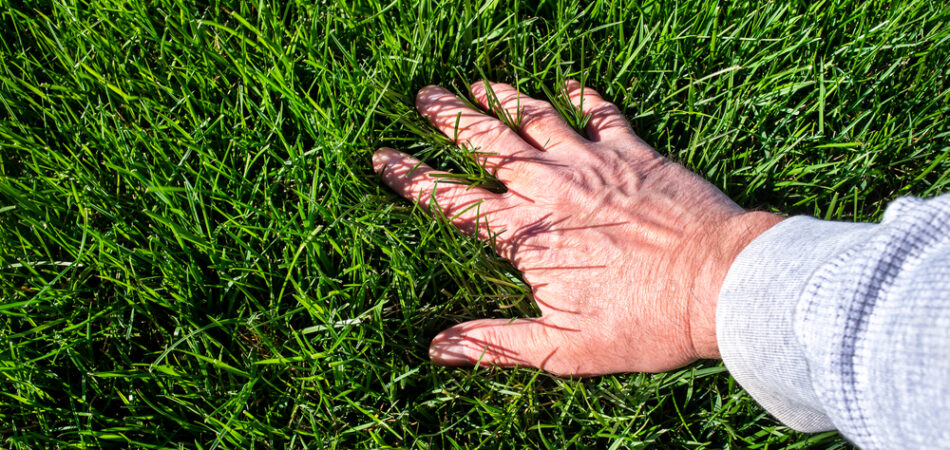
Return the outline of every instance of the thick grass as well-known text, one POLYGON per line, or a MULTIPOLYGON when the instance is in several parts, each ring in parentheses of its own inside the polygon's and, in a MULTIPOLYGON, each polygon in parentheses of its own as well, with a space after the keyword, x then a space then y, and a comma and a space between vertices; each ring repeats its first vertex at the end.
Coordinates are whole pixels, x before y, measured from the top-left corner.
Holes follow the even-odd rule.
POLYGON ((716 362, 705 362, 673 373, 564 380, 531 370, 444 369, 427 362, 427 342, 439 329, 465 319, 534 314, 528 291, 516 272, 488 250, 395 196, 371 173, 369 155, 385 144, 426 158, 436 166, 483 178, 466 154, 453 148, 413 112, 415 90, 433 82, 465 93, 467 84, 483 77, 518 84, 526 93, 557 99, 559 82, 568 77, 581 79, 621 106, 648 143, 708 178, 744 206, 846 220, 877 220, 889 201, 903 195, 930 196, 947 191, 950 180, 950 11, 942 2, 900 1, 725 2, 577 1, 518 2, 347 1, 285 2, 0 2, 0 420, 0 446, 7 448, 70 446, 363 448, 389 446, 431 448, 834 447, 848 445, 835 433, 803 436, 779 424, 752 401, 716 362))

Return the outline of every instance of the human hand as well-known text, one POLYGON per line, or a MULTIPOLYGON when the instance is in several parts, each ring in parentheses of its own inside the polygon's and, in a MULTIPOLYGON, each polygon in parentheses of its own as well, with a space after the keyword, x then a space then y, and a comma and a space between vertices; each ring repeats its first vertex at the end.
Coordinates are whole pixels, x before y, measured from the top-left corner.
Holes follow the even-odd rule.
MULTIPOLYGON (((397 192, 427 208, 438 207, 459 229, 493 241, 496 251, 522 272, 543 315, 539 318, 474 320, 453 326, 433 338, 429 357, 443 365, 487 364, 538 368, 563 376, 581 376, 633 371, 656 372, 680 367, 701 358, 719 358, 715 332, 715 309, 720 286, 733 260, 747 244, 782 218, 768 213, 746 212, 709 183, 657 153, 636 135, 615 106, 573 80, 565 87, 571 102, 589 117, 585 138, 576 133, 547 102, 524 96, 506 84, 490 84, 504 115, 522 118, 516 131, 493 116, 472 109, 447 90, 429 85, 417 97, 417 109, 445 134, 475 152, 476 158, 509 188, 507 193, 497 195, 482 188, 449 183, 438 171, 401 152, 382 147, 373 155, 373 168, 397 192)), ((486 83, 478 82, 472 90, 479 106, 491 112, 486 83)))

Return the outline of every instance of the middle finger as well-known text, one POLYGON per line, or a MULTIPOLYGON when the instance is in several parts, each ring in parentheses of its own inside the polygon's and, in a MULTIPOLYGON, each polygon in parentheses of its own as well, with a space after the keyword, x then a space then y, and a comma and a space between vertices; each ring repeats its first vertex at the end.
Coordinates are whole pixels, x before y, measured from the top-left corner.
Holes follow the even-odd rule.
POLYGON ((501 121, 471 108, 460 99, 444 88, 433 86, 428 86, 419 91, 416 101, 417 110, 445 135, 474 152, 476 159, 505 184, 517 183, 519 177, 531 172, 529 165, 544 162, 544 153, 532 146, 501 121))

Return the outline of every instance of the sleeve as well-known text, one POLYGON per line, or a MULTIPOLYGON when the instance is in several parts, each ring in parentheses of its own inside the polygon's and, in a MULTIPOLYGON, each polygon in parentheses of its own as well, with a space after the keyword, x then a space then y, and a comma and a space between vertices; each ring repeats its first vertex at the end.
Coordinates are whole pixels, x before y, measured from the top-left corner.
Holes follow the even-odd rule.
POLYGON ((880 224, 853 224, 798 217, 786 219, 756 238, 734 261, 721 288, 716 316, 717 339, 722 357, 731 374, 753 398, 783 423, 799 431, 812 432, 835 429, 863 448, 921 448, 950 443, 950 327, 950 194, 927 200, 906 197, 892 202, 880 224))

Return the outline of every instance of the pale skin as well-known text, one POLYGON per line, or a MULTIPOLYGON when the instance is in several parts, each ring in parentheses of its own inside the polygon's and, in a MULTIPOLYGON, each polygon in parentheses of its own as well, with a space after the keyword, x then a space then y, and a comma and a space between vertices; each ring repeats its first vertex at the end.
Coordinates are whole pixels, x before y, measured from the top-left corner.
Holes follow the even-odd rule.
POLYGON ((638 137, 618 109, 591 89, 569 80, 564 89, 573 104, 590 117, 583 136, 574 131, 548 102, 527 97, 506 84, 488 83, 499 102, 490 102, 485 81, 472 85, 473 98, 482 110, 473 110, 447 90, 429 85, 417 95, 417 110, 437 128, 464 148, 475 151, 476 158, 507 186, 508 192, 499 195, 481 188, 449 183, 435 170, 409 155, 384 147, 373 154, 373 169, 398 193, 428 209, 437 208, 462 231, 486 239, 522 273, 542 314, 539 318, 481 319, 458 324, 436 335, 428 352, 435 363, 454 366, 485 365, 538 368, 562 376, 587 376, 626 372, 657 372, 675 369, 697 360, 719 358, 715 326, 715 310, 720 287, 733 260, 749 242, 783 218, 774 214, 744 210, 711 184, 663 156, 638 137), (514 131, 495 116, 507 113, 519 127, 514 131))

